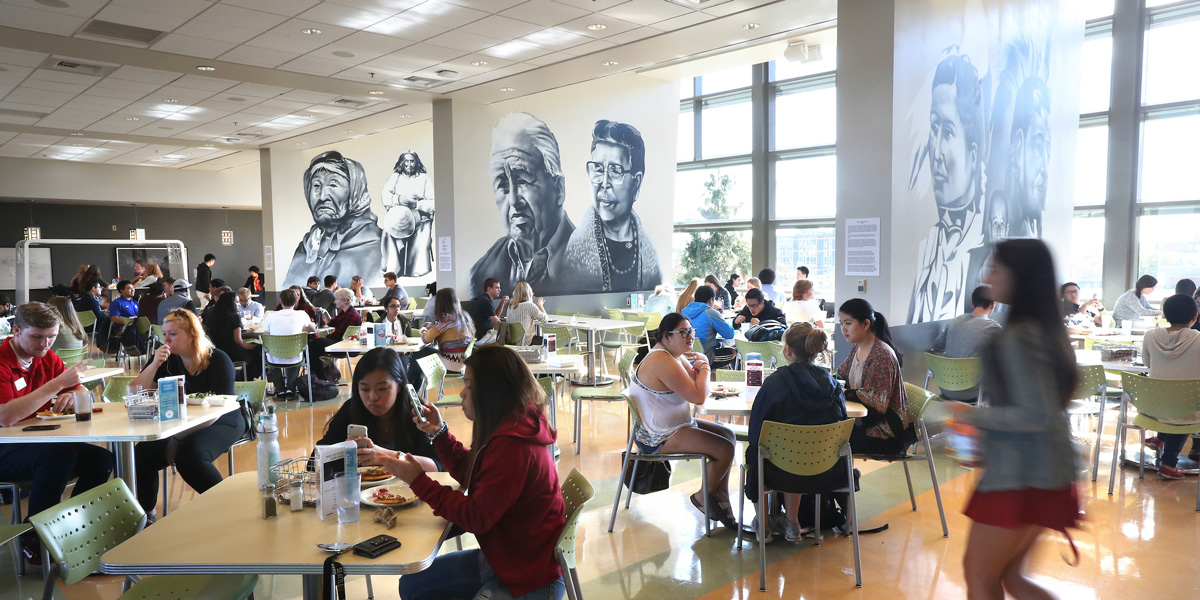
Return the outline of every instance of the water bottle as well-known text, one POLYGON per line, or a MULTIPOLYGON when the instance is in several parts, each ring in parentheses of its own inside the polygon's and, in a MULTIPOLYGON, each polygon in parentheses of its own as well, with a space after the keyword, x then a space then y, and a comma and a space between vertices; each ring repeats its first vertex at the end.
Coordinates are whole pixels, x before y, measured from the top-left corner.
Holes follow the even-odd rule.
POLYGON ((274 486, 278 477, 270 469, 279 462, 280 448, 278 441, 278 426, 273 406, 269 406, 267 413, 259 416, 259 421, 256 429, 258 433, 257 450, 257 477, 259 489, 266 489, 274 486))

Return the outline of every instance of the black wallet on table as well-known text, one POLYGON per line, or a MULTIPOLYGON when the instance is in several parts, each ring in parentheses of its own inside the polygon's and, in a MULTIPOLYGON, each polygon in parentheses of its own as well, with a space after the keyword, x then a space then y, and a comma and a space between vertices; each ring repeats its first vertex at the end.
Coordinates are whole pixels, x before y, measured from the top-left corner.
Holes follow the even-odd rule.
POLYGON ((401 547, 401 542, 392 536, 383 534, 374 537, 359 543, 353 546, 353 554, 374 559, 390 551, 401 547))

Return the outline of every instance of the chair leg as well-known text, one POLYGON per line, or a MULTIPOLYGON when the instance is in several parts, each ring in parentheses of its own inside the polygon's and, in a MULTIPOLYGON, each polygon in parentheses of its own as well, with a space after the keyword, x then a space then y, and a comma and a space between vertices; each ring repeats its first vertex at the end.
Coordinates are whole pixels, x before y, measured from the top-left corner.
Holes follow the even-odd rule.
POLYGON ((902 463, 906 477, 906 480, 912 508, 913 512, 917 510, 917 505, 915 499, 914 489, 913 489, 911 476, 907 461, 903 461, 902 463))
POLYGON ((862 584, 859 530, 854 484, 854 478, 853 457, 849 456, 848 464, 849 492, 850 516, 851 522, 852 538, 856 583, 856 587, 861 588, 862 584))
POLYGON ((1097 422, 1095 440, 1095 446, 1093 450, 1093 460, 1091 481, 1096 483, 1097 479, 1098 463, 1099 459, 1106 403, 1105 389, 1101 388, 1099 399, 1100 401, 1097 422))
POLYGON ((766 550, 765 533, 769 523, 771 510, 766 495, 764 485, 764 459, 760 453, 757 460, 758 483, 756 492, 756 496, 759 500, 759 507, 757 519, 756 535, 758 539, 758 544, 760 564, 760 591, 766 592, 766 576, 765 571, 766 565, 765 554, 766 550))
POLYGON ((575 427, 576 449, 577 456, 581 453, 582 439, 581 429, 582 425, 581 413, 583 400, 581 395, 575 398, 575 427))
MULTIPOLYGON (((631 482, 636 480, 636 475, 638 468, 638 463, 641 461, 633 460, 632 463, 632 471, 630 477, 631 482)), ((632 494, 632 486, 628 486, 628 491, 626 496, 625 509, 629 510, 632 494)), ((619 489, 618 492, 619 495, 619 489)))
POLYGON ((577 570, 574 568, 569 569, 571 574, 572 584, 575 595, 575 600, 583 600, 583 596, 582 592, 580 579, 577 570))
POLYGON ((627 448, 623 457, 623 462, 621 472, 616 491, 608 528, 608 532, 611 533, 614 527, 616 514, 619 506, 622 493, 621 489, 625 480, 625 473, 629 467, 630 459, 630 454, 633 444, 633 437, 629 436, 627 444, 627 448))
POLYGON ((168 469, 164 468, 162 471, 162 508, 163 506, 162 515, 167 517, 168 509, 169 490, 168 485, 168 469))
POLYGON ((1110 467, 1110 480, 1108 492, 1109 497, 1113 495, 1117 471, 1117 466, 1120 459, 1120 453, 1125 445, 1123 444, 1125 428, 1124 419, 1125 417, 1123 409, 1118 417, 1116 432, 1116 439, 1114 444, 1112 461, 1110 467))
POLYGON ((567 600, 578 600, 575 593, 575 587, 572 578, 571 570, 565 565, 563 560, 558 560, 563 581, 567 600))
POLYGON ((822 532, 820 514, 821 516, 821 494, 815 494, 814 511, 814 520, 815 546, 820 546, 822 539, 822 532))
POLYGON ((366 587, 367 589, 367 600, 373 600, 374 598, 373 584, 371 576, 369 574, 365 576, 366 587))
POLYGON ((1139 480, 1144 480, 1145 464, 1145 428, 1139 428, 1140 439, 1140 443, 1138 459, 1139 471, 1139 480))
POLYGON ((230 447, 227 453, 228 461, 228 475, 231 476, 234 474, 234 466, 233 447, 230 447))
POLYGON ((736 538, 737 542, 737 551, 742 552, 742 545, 744 514, 744 509, 745 495, 744 491, 746 471, 746 467, 744 463, 740 466, 739 477, 739 485, 737 489, 739 494, 738 529, 736 538))
POLYGON ((926 426, 922 418, 919 422, 922 440, 925 448, 926 460, 930 473, 932 485, 938 507, 944 538, 948 538, 948 529, 944 509, 940 492, 940 488, 933 459, 933 455, 926 426))
POLYGON ((705 537, 711 537, 711 521, 708 516, 710 514, 709 507, 709 497, 712 495, 708 492, 709 488, 707 484, 707 466, 710 459, 706 456, 703 457, 701 466, 702 468, 702 489, 704 513, 705 537))

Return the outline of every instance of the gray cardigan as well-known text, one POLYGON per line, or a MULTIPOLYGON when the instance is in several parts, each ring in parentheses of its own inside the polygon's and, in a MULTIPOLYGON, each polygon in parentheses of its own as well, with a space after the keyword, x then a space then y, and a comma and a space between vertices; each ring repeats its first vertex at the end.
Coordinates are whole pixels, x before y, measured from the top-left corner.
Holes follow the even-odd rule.
POLYGON ((1057 490, 1068 486, 1076 477, 1075 454, 1071 440, 1068 417, 1060 404, 1046 335, 1035 326, 1020 323, 1007 326, 993 335, 981 354, 985 395, 988 405, 974 411, 966 421, 982 431, 985 471, 976 489, 980 491, 1016 490, 1026 488, 1057 490))

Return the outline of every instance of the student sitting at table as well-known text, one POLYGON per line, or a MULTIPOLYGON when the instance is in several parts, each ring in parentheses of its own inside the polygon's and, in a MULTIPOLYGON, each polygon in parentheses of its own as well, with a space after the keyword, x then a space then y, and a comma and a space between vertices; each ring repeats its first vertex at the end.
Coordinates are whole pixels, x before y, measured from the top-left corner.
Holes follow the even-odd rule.
POLYGON ((141 288, 146 287, 155 282, 160 280, 163 277, 163 273, 159 264, 154 262, 147 262, 146 269, 143 278, 139 284, 135 284, 135 287, 141 288))
POLYGON ((507 318, 510 323, 518 323, 523 327, 524 335, 519 345, 528 345, 536 333, 536 324, 548 322, 548 318, 544 306, 544 297, 535 297, 531 286, 526 282, 522 281, 515 286, 507 318))
POLYGON ((379 322, 388 328, 390 334, 394 336, 397 335, 406 336, 409 334, 411 321, 401 313, 401 300, 397 298, 390 298, 385 306, 386 310, 379 322))
POLYGON ((1120 328, 1125 321, 1136 321, 1144 316, 1159 316, 1162 311, 1155 310, 1150 306, 1147 296, 1153 293, 1158 283, 1156 278, 1147 274, 1138 278, 1134 288, 1122 294, 1118 299, 1114 307, 1112 314, 1116 327, 1120 328))
MULTIPOLYGON (((990 336, 1001 330, 1001 325, 990 317, 994 310, 995 302, 990 298, 987 286, 978 286, 972 293, 971 300, 973 308, 972 312, 957 316, 944 328, 934 342, 932 351, 936 353, 942 352, 947 358, 972 358, 980 356, 980 351, 986 344, 990 336)), ((947 390, 941 391, 941 395, 947 399, 961 401, 975 401, 978 397, 978 386, 968 390, 951 391, 947 390)))
MULTIPOLYGON (((174 463, 182 479, 198 493, 203 493, 221 482, 222 476, 212 463, 246 433, 247 424, 240 410, 222 416, 210 424, 167 439, 137 443, 134 450, 138 501, 149 518, 158 502, 159 471, 174 463)), ((158 380, 164 377, 185 376, 184 393, 234 394, 234 370, 232 362, 226 353, 214 347, 204 332, 197 317, 186 309, 177 309, 165 317, 163 325, 164 343, 156 349, 152 360, 130 385, 148 389, 156 389, 158 380)))
MULTIPOLYGON (((293 335, 304 332, 315 333, 316 327, 306 313, 295 309, 297 303, 304 295, 294 286, 280 292, 280 307, 265 318, 261 329, 268 335, 293 335)), ((276 397, 294 393, 296 380, 299 374, 303 356, 298 356, 293 359, 285 359, 268 354, 267 358, 273 365, 294 364, 298 366, 278 368, 269 371, 271 380, 273 383, 276 397)))
POLYGON ((856 454, 890 455, 899 453, 916 440, 913 419, 908 412, 908 403, 901 371, 902 359, 892 343, 886 319, 864 299, 854 298, 839 306, 839 319, 843 336, 853 345, 837 372, 839 378, 847 382, 847 400, 856 400, 867 408, 868 417, 856 420, 850 441, 852 449, 856 454))
POLYGON ((760 282, 761 288, 766 298, 778 304, 782 301, 783 295, 774 288, 776 274, 773 269, 765 268, 759 271, 758 278, 760 282))
MULTIPOLYGON (((287 289, 295 291, 298 295, 298 299, 293 309, 303 312, 308 316, 309 320, 319 325, 315 308, 308 302, 307 295, 302 291, 305 289, 298 285, 293 285, 287 289)), ((282 292, 281 299, 274 311, 284 310, 285 306, 282 300, 282 292)))
POLYGON ((807 322, 815 324, 817 328, 824 329, 825 312, 821 307, 823 303, 816 298, 812 280, 800 279, 793 285, 791 300, 783 305, 784 312, 794 322, 807 322))
POLYGON ((566 592, 561 571, 555 559, 555 543, 565 524, 565 508, 555 465, 548 446, 558 437, 545 416, 545 396, 524 361, 511 349, 492 345, 478 350, 466 361, 462 394, 463 413, 473 422, 469 449, 451 435, 436 406, 425 402, 420 408, 426 420, 417 426, 433 441, 433 446, 446 469, 464 488, 463 492, 435 482, 418 459, 409 454, 393 459, 384 452, 376 457, 383 467, 410 485, 413 492, 439 516, 475 535, 480 548, 439 555, 428 569, 401 577, 398 590, 401 600, 430 600, 450 598, 499 598, 560 600, 566 592))
POLYGON ((88 342, 88 338, 69 299, 59 296, 50 299, 47 304, 55 310, 58 315, 61 324, 58 335, 51 346, 51 350, 58 350, 62 349, 71 350, 83 348, 88 342))
POLYGON ((106 311, 102 309, 99 301, 103 293, 103 283, 99 280, 96 280, 83 284, 87 286, 82 292, 72 292, 70 298, 77 313, 92 312, 95 317, 95 323, 92 328, 95 335, 94 340, 97 347, 103 348, 107 346, 110 321, 106 311))
POLYGON ((148 285, 147 291, 138 302, 138 310, 137 317, 146 317, 151 324, 160 324, 158 320, 158 309, 163 300, 167 297, 164 285, 164 280, 160 279, 148 285))
POLYGON ((160 303, 157 310, 157 318, 151 322, 161 325, 169 313, 181 308, 195 313, 195 303, 189 296, 190 283, 185 279, 172 279, 168 277, 163 279, 164 289, 170 293, 160 303))
POLYGON ((240 318, 251 317, 258 319, 262 319, 264 315, 264 308, 262 304, 252 299, 253 295, 249 288, 244 287, 237 290, 237 298, 235 306, 240 318))
POLYGON ((113 300, 109 309, 109 319, 115 324, 120 326, 113 331, 113 335, 119 336, 124 347, 129 348, 135 348, 140 352, 144 352, 146 348, 146 340, 137 329, 136 324, 139 309, 138 303, 133 299, 135 288, 128 280, 120 280, 117 285, 119 297, 113 300))
POLYGON ((416 389, 422 389, 425 375, 416 360, 422 357, 437 354, 447 370, 457 372, 462 372, 465 357, 465 351, 475 337, 472 321, 462 309, 453 288, 444 288, 439 290, 430 304, 434 306, 433 322, 429 326, 422 329, 422 340, 428 345, 412 355, 410 368, 408 372, 409 380, 416 389))
POLYGON ((367 305, 375 305, 375 299, 372 291, 365 283, 361 275, 354 275, 351 280, 349 289, 353 292, 355 300, 367 305))
MULTIPOLYGON (((757 521, 764 516, 759 512, 758 483, 758 441, 764 420, 795 425, 824 425, 846 420, 847 414, 841 386, 825 368, 813 363, 827 349, 828 334, 808 323, 797 323, 788 328, 783 337, 784 357, 788 364, 766 378, 754 402, 749 421, 749 442, 745 451, 746 477, 745 494, 754 503, 757 514, 754 530, 758 532, 757 521)), ((769 462, 763 463, 767 489, 811 490, 815 492, 846 487, 846 459, 842 457, 837 464, 822 474, 809 476, 792 475, 769 462)), ((767 542, 771 541, 773 530, 782 534, 788 542, 799 543, 803 537, 798 518, 801 493, 786 493, 784 497, 785 515, 770 516, 763 524, 767 542)))
POLYGON ((716 276, 710 274, 706 276, 704 283, 714 291, 714 301, 719 310, 732 310, 733 304, 729 295, 728 291, 721 286, 716 276))
POLYGON ((700 286, 695 292, 695 301, 686 306, 681 314, 689 319, 696 330, 696 338, 700 340, 706 355, 711 363, 720 341, 719 337, 726 339, 733 339, 735 335, 733 328, 713 306, 713 291, 707 286, 700 286))
POLYGON ((208 295, 207 303, 201 311, 199 315, 202 324, 207 324, 212 313, 216 303, 223 294, 233 294, 232 288, 223 285, 218 286, 214 283, 219 281, 219 279, 215 279, 208 295))
POLYGON ((343 340, 347 329, 352 326, 361 326, 363 321, 359 312, 350 305, 354 294, 349 290, 343 288, 334 293, 334 301, 339 313, 328 325, 334 329, 326 337, 313 339, 308 342, 310 363, 314 368, 314 374, 325 375, 322 360, 326 355, 326 348, 343 340))
POLYGON ((391 348, 377 347, 362 355, 355 368, 350 387, 350 396, 328 420, 323 437, 315 444, 328 445, 348 440, 347 426, 352 424, 367 426, 367 436, 355 439, 359 446, 359 464, 366 466, 381 464, 378 456, 397 458, 408 452, 425 471, 440 471, 440 466, 431 441, 414 423, 414 405, 418 400, 410 397, 400 354, 391 348))
POLYGON ((743 307, 734 318, 732 327, 739 330, 743 324, 757 325, 765 321, 776 321, 786 326, 787 320, 783 312, 771 301, 766 299, 761 289, 751 288, 745 293, 745 303, 743 307))
MULTIPOLYGON (((61 360, 50 348, 59 332, 60 322, 56 311, 43 303, 31 302, 17 307, 11 337, 0 344, 0 427, 11 427, 43 410, 67 411, 73 408, 73 391, 86 391, 80 384, 80 373, 87 366, 82 363, 66 368, 61 360)), ((32 481, 26 514, 34 515, 60 502, 70 478, 79 477, 72 492, 74 496, 106 482, 114 466, 113 455, 101 447, 85 443, 0 443, 0 481, 32 481)), ((31 564, 41 566, 41 552, 37 535, 31 532, 21 538, 22 553, 31 564)))
POLYGON ((691 405, 703 405, 708 395, 708 382, 711 369, 706 356, 691 352, 696 331, 693 323, 680 313, 670 313, 661 320, 657 336, 658 342, 642 361, 631 377, 630 397, 637 404, 642 421, 634 436, 641 453, 699 453, 709 456, 707 479, 708 488, 700 490, 690 497, 691 504, 703 513, 705 495, 709 496, 707 518, 720 521, 725 527, 736 530, 737 524, 730 510, 727 482, 733 459, 735 438, 733 432, 722 425, 692 418, 691 405))
POLYGON ((675 302, 672 298, 672 291, 670 285, 663 284, 656 286, 653 294, 646 301, 642 311, 649 313, 657 313, 664 316, 675 310, 675 302))
POLYGON ((401 309, 406 309, 410 302, 409 296, 404 288, 398 284, 398 278, 396 273, 390 271, 384 274, 384 283, 388 290, 380 301, 385 305, 387 300, 391 298, 398 298, 402 303, 401 309))
POLYGON ((1074 282, 1065 282, 1060 288, 1060 292, 1063 317, 1067 320, 1068 326, 1087 326, 1092 323, 1100 327, 1103 323, 1102 313, 1105 309, 1097 297, 1080 304, 1080 286, 1074 282))
POLYGON ((221 295, 209 308, 209 315, 204 327, 214 346, 228 355, 231 361, 245 363, 246 379, 251 380, 261 377, 262 373, 261 355, 258 346, 243 339, 242 332, 242 320, 238 313, 236 306, 237 296, 230 292, 221 295))
POLYGON ((695 291, 701 287, 701 280, 698 278, 693 278, 688 284, 678 298, 675 307, 675 312, 681 312, 690 304, 695 301, 695 291))
MULTIPOLYGON (((1179 294, 1168 297, 1163 303, 1163 312, 1170 325, 1149 330, 1144 336, 1142 358, 1152 378, 1189 380, 1200 379, 1200 332, 1191 328, 1197 321, 1198 310, 1196 301, 1190 295, 1179 294)), ((1159 467, 1159 475, 1165 479, 1183 479, 1183 474, 1178 468, 1179 455, 1190 434, 1158 433, 1157 437, 1147 439, 1146 443, 1163 451, 1159 467)), ((1188 425, 1200 423, 1200 411, 1187 418, 1161 419, 1163 423, 1173 425, 1188 425)), ((1192 440, 1194 449, 1197 440, 1192 440)), ((1151 414, 1145 416, 1155 419, 1151 414)))

